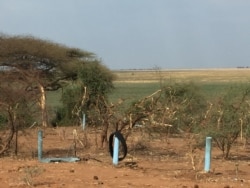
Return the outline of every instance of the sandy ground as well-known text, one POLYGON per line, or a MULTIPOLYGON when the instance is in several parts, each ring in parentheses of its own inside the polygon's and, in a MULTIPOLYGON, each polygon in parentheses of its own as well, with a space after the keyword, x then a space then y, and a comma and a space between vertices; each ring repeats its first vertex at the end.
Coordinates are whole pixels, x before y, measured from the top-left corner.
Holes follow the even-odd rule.
POLYGON ((81 159, 79 162, 69 162, 71 163, 57 162, 47 163, 39 162, 37 158, 37 129, 30 129, 20 133, 18 156, 7 156, 0 158, 0 187, 37 187, 41 188, 45 187, 56 188, 105 187, 134 187, 195 188, 237 188, 239 187, 250 188, 250 148, 245 148, 240 144, 232 149, 232 160, 222 160, 221 153, 215 146, 212 151, 211 170, 209 173, 204 173, 204 149, 196 149, 192 154, 188 143, 188 138, 182 137, 167 136, 163 134, 158 134, 152 135, 144 133, 140 130, 135 131, 127 141, 128 149, 128 156, 116 166, 112 165, 112 160, 107 148, 101 148, 98 144, 98 132, 89 130, 84 132, 76 128, 78 135, 76 140, 73 139, 73 133, 74 127, 67 128, 49 129, 44 130, 43 149, 43 157, 64 157, 73 156, 75 152, 74 147, 74 141, 77 141, 76 155, 81 159), (194 159, 192 164, 192 158, 194 159))

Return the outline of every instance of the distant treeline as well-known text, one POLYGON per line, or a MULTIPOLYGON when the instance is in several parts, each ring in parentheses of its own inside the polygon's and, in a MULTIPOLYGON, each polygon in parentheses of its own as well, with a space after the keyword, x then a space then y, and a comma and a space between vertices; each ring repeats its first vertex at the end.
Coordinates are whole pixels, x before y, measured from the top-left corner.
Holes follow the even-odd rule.
POLYGON ((242 68, 250 68, 247 66, 240 66, 236 67, 241 69, 242 68))
MULTIPOLYGON (((152 71, 161 70, 165 70, 163 69, 157 69, 151 68, 145 69, 141 68, 143 69, 124 69, 114 70, 117 71, 152 71)), ((250 66, 238 66, 235 68, 240 69, 246 69, 250 68, 250 66)), ((188 69, 168 69, 171 70, 190 70, 188 69)), ((192 70, 196 70, 194 69, 189 69, 192 70)), ((167 68, 166 70, 168 70, 167 68)))

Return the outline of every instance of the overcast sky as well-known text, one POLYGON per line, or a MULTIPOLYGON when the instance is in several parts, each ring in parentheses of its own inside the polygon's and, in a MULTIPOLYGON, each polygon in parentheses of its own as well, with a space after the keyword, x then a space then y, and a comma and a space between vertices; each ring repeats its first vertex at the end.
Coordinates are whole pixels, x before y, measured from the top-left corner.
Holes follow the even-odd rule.
POLYGON ((0 0, 0 33, 11 35, 29 35, 69 46, 78 48, 95 53, 109 69, 141 69, 146 68, 176 69, 183 68, 229 68, 241 66, 250 66, 250 0, 41 0, 0 0))

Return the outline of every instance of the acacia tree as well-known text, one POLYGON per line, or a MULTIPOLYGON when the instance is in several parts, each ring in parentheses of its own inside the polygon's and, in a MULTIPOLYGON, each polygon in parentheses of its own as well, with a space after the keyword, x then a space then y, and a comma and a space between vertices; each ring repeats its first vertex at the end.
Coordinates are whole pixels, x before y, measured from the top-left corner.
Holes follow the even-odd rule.
POLYGON ((38 89, 40 92, 40 104, 42 115, 42 122, 43 126, 47 126, 46 99, 46 90, 56 90, 62 87, 62 80, 75 80, 77 77, 77 68, 79 65, 79 63, 87 62, 95 58, 94 54, 77 49, 71 48, 48 41, 39 39, 29 36, 16 36, 12 37, 4 36, 0 36, 0 67, 5 67, 16 76, 16 80, 20 77, 28 83, 26 90, 29 91, 38 89))

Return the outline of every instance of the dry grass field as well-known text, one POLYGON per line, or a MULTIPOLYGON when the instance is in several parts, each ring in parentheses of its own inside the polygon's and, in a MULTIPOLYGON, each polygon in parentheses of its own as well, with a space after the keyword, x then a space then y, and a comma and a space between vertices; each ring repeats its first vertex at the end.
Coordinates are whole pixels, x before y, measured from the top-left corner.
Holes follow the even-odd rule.
POLYGON ((116 82, 150 82, 169 81, 181 82, 185 81, 206 82, 246 82, 250 81, 250 69, 244 68, 233 68, 231 69, 193 69, 159 70, 132 70, 114 71, 114 73, 117 77, 116 82))

